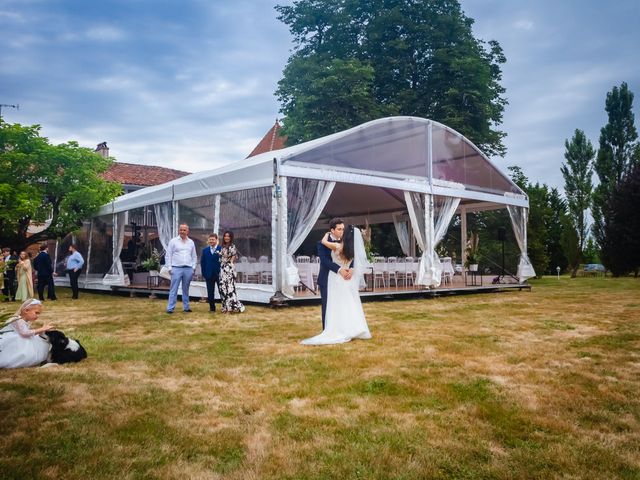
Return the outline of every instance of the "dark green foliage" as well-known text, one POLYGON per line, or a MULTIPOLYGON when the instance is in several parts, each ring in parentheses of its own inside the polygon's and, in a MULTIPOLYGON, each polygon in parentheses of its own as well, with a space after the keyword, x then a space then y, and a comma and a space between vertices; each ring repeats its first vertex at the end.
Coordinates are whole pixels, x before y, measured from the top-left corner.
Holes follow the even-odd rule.
MULTIPOLYGON (((595 151, 591 143, 586 137, 582 130, 576 129, 571 141, 565 140, 565 158, 567 163, 562 165, 561 170, 565 183, 565 193, 567 200, 568 212, 571 218, 571 222, 565 225, 576 229, 577 248, 578 256, 571 255, 570 268, 571 266, 572 278, 576 276, 582 257, 581 253, 585 246, 588 235, 588 229, 586 217, 587 211, 590 207, 593 188, 592 179, 593 171, 592 162, 595 156, 595 151)), ((574 252, 576 248, 572 246, 570 251, 574 252)), ((565 240, 575 237, 571 235, 565 240)))
POLYGON ((87 148, 81 148, 75 141, 54 146, 45 138, 40 136, 40 126, 23 126, 19 124, 9 124, 0 120, 0 206, 0 238, 2 245, 22 250, 25 246, 46 240, 64 236, 82 225, 82 221, 96 212, 100 206, 111 200, 121 192, 121 186, 104 180, 100 176, 112 163, 112 159, 106 159, 87 148), (27 237, 27 229, 31 223, 41 224, 51 218, 51 224, 42 231, 27 237))
POLYGON ((605 218, 603 231, 604 235, 604 242, 602 250, 603 260, 615 277, 633 272, 637 274, 640 268, 640 164, 636 163, 628 174, 622 178, 610 198, 607 208, 609 215, 605 218))
POLYGON ((557 265, 564 271, 568 263, 563 237, 563 232, 566 225, 567 205, 555 188, 551 189, 545 184, 531 184, 519 166, 508 167, 512 180, 529 196, 529 213, 527 237, 528 241, 528 256, 538 276, 545 274, 555 274, 557 265))
POLYGON ((465 16, 457 0, 428 0, 420 2, 409 0, 300 0, 289 6, 276 6, 280 20, 288 25, 294 40, 295 50, 288 62, 277 92, 284 115, 283 132, 292 144, 338 131, 385 115, 413 115, 437 120, 461 132, 489 155, 506 153, 502 141, 504 133, 494 128, 501 123, 505 104, 500 65, 506 61, 501 48, 496 41, 485 43, 473 37, 472 28, 473 20, 465 16))
MULTIPOLYGON (((600 145, 594 165, 594 169, 598 176, 600 183, 595 189, 593 199, 593 215, 594 219, 593 232, 598 245, 602 248, 612 243, 605 238, 604 224, 605 220, 610 214, 607 210, 609 200, 623 176, 631 170, 632 166, 640 161, 640 147, 637 141, 638 135, 634 124, 633 103, 634 94, 628 89, 627 83, 623 82, 619 88, 615 86, 607 95, 605 109, 608 115, 608 122, 601 130, 599 141, 600 145)), ((604 262, 608 255, 604 253, 603 258, 604 262)))

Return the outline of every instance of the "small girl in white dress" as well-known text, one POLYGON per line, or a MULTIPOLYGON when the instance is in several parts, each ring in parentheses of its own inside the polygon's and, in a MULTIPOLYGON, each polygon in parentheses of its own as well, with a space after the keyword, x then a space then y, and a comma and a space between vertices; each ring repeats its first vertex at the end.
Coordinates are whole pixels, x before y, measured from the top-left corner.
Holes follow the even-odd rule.
POLYGON ((39 335, 53 329, 53 325, 47 324, 39 328, 32 330, 29 324, 37 320, 42 311, 42 303, 36 299, 27 299, 16 312, 4 325, 0 330, 0 368, 15 368, 36 366, 46 362, 50 348, 50 343, 39 335))

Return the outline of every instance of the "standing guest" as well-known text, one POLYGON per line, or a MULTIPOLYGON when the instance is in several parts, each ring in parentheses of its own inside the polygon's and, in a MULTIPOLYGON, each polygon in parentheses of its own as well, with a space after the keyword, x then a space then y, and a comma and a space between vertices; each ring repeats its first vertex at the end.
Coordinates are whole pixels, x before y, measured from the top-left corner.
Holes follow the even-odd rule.
POLYGON ((182 303, 184 312, 191 312, 189 301, 189 286, 194 274, 197 262, 197 256, 194 242, 188 237, 189 231, 188 225, 184 224, 179 224, 179 236, 171 239, 167 248, 165 256, 165 265, 169 270, 171 274, 171 280, 169 296, 166 312, 171 315, 175 308, 177 301, 177 294, 180 283, 182 283, 182 303))
POLYGON ((16 274, 15 270, 18 258, 11 254, 11 250, 7 247, 2 249, 3 258, 5 265, 4 275, 3 294, 5 298, 5 301, 15 301, 15 297, 16 289, 15 284, 16 274))
POLYGON ((15 368, 35 366, 47 361, 49 350, 51 346, 49 342, 40 336, 40 334, 53 329, 53 325, 48 325, 32 330, 29 324, 37 320, 42 310, 42 305, 40 301, 35 299, 27 299, 18 310, 4 325, 0 330, 0 368, 15 368))
POLYGON ((237 299, 237 295, 235 281, 235 272, 234 263, 237 257, 237 250, 233 242, 234 236, 231 231, 225 231, 223 235, 222 246, 220 254, 221 258, 221 264, 219 290, 221 297, 221 305, 223 313, 239 313, 244 312, 245 308, 243 304, 237 299))
POLYGON ((50 300, 56 300, 55 288, 52 263, 51 259, 48 253, 48 245, 43 243, 40 247, 40 252, 34 260, 33 265, 37 273, 37 288, 39 299, 44 302, 44 293, 45 285, 47 288, 47 298, 50 300))
POLYGON ((84 264, 84 260, 81 254, 78 252, 77 245, 73 244, 69 247, 70 254, 66 260, 66 271, 69 276, 70 281, 70 285, 72 289, 72 299, 78 299, 78 279, 81 273, 82 268, 84 264))
POLYGON ((219 281, 220 269, 220 256, 221 248, 218 244, 218 235, 214 233, 208 236, 208 246, 203 249, 201 257, 201 271, 206 282, 208 297, 208 301, 210 308, 210 312, 215 312, 215 286, 218 285, 218 290, 220 293, 220 285, 219 281))
POLYGON ((24 301, 33 297, 33 279, 31 262, 26 251, 20 252, 19 259, 16 265, 16 270, 18 281, 18 287, 14 298, 21 301, 24 301))

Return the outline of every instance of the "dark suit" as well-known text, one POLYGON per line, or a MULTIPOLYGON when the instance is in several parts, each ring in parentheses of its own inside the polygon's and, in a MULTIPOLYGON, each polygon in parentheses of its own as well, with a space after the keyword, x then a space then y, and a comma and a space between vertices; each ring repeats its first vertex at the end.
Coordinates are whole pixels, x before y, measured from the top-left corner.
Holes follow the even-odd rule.
POLYGON ((44 301, 44 288, 47 286, 48 293, 47 297, 51 300, 56 300, 55 287, 53 276, 53 271, 51 259, 49 255, 46 251, 41 251, 36 257, 33 262, 34 268, 37 272, 37 289, 40 301, 44 301))
MULTIPOLYGON (((332 271, 337 274, 341 267, 337 263, 333 262, 331 255, 331 250, 319 241, 317 244, 317 254, 320 260, 320 266, 317 280, 317 284, 320 290, 322 305, 322 326, 324 331, 325 325, 325 317, 327 301, 327 285, 329 272, 332 271)), ((330 237, 330 241, 332 242, 339 243, 338 242, 330 237)))
POLYGON ((206 281, 208 297, 208 301, 211 311, 215 311, 215 285, 218 285, 218 291, 220 291, 219 279, 220 271, 220 257, 219 253, 221 249, 220 244, 213 248, 216 253, 211 253, 211 247, 209 246, 205 247, 202 251, 200 262, 201 262, 201 272, 206 281))
POLYGON ((15 280, 16 278, 16 273, 15 269, 17 262, 18 258, 10 254, 9 258, 5 257, 5 263, 6 265, 4 275, 4 280, 3 293, 6 300, 15 300, 16 288, 15 280))

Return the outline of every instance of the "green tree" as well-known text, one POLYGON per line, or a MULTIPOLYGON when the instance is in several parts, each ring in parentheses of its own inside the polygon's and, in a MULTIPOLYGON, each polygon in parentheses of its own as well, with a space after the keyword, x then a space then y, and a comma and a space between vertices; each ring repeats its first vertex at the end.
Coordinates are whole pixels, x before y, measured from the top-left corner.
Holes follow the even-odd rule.
POLYGON ((594 165, 594 169, 599 179, 599 184, 595 189, 593 197, 593 215, 594 219, 593 232, 596 241, 602 250, 602 259, 606 266, 609 252, 604 250, 605 244, 615 248, 605 237, 604 224, 605 218, 611 214, 607 210, 610 197, 625 174, 630 171, 632 166, 640 161, 639 147, 637 141, 638 135, 634 124, 633 103, 634 94, 628 89, 627 83, 623 82, 619 88, 615 86, 606 96, 605 109, 608 115, 608 123, 601 129, 598 152, 594 165))
POLYGON ((569 264, 568 256, 566 253, 565 248, 562 242, 562 236, 566 227, 565 218, 567 215, 567 203, 561 196, 557 189, 554 188, 549 191, 549 195, 547 200, 549 209, 549 215, 547 221, 547 231, 548 235, 547 246, 547 252, 549 257, 549 261, 547 273, 553 274, 556 273, 556 267, 560 267, 562 272, 566 271, 569 264))
POLYGON ((603 251, 607 255, 605 264, 615 277, 634 272, 637 277, 640 267, 640 212, 639 208, 640 204, 640 163, 636 163, 631 169, 621 180, 612 193, 607 208, 609 215, 605 218, 604 227, 604 240, 603 251))
POLYGON ((473 20, 465 16, 457 0, 427 0, 419 2, 412 0, 299 0, 288 6, 277 6, 278 18, 290 27, 295 47, 276 92, 284 115, 283 131, 291 143, 324 135, 328 126, 331 133, 383 115, 409 115, 426 117, 443 123, 461 132, 488 154, 504 154, 503 133, 495 128, 501 123, 505 102, 501 79, 501 64, 506 61, 501 48, 496 41, 484 42, 473 37, 473 20), (337 92, 339 100, 321 104, 322 99, 331 99, 337 92), (340 60, 342 64, 335 66, 334 60, 340 60))
POLYGON ((40 126, 23 126, 19 124, 9 124, 0 120, 0 240, 3 245, 20 250, 29 245, 48 239, 61 237, 81 226, 83 220, 95 213, 100 206, 108 202, 121 192, 121 185, 103 180, 100 176, 112 163, 112 159, 106 159, 87 148, 79 147, 75 141, 53 146, 46 138, 40 136, 40 126), (46 226, 39 232, 28 236, 28 227, 33 224, 46 226))
POLYGON ((571 246, 571 252, 577 249, 579 255, 570 255, 571 278, 575 278, 580 264, 588 235, 587 212, 590 207, 593 188, 592 179, 593 172, 592 163, 595 156, 595 151, 591 143, 586 137, 582 130, 576 129, 571 141, 565 140, 565 158, 567 162, 560 167, 565 183, 565 193, 567 200, 568 211, 572 221, 564 225, 576 227, 576 235, 565 238, 577 238, 577 246, 571 246))

